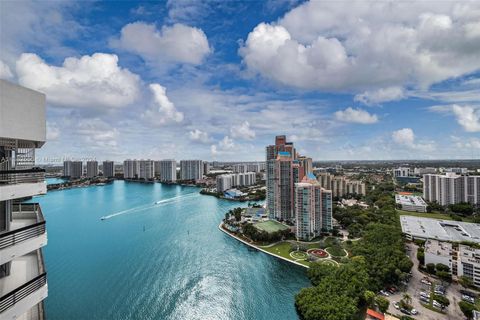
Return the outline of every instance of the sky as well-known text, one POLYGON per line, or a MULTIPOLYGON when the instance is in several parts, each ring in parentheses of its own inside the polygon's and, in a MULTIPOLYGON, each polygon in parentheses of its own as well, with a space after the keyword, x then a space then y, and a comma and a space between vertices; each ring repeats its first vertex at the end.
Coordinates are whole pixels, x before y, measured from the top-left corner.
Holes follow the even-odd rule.
POLYGON ((275 135, 285 134, 296 146, 299 152, 316 160, 464 159, 480 158, 480 1, 302 1, 290 0, 268 1, 211 1, 181 0, 164 2, 104 1, 69 2, 65 1, 0 1, 0 77, 47 94, 47 142, 37 153, 39 163, 53 163, 68 159, 122 160, 127 158, 160 159, 168 158, 231 161, 264 161, 265 146, 274 142, 275 135))

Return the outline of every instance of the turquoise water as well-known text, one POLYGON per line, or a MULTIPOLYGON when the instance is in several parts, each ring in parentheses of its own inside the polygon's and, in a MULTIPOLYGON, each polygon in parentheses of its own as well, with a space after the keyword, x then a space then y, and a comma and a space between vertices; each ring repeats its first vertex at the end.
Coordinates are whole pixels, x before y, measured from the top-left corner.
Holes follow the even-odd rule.
POLYGON ((218 225, 225 212, 239 204, 209 196, 199 196, 197 188, 154 184, 127 183, 118 181, 110 185, 49 192, 46 196, 34 198, 41 203, 47 220, 48 244, 44 251, 48 276, 49 296, 46 300, 47 319, 262 319, 298 319, 294 307, 294 295, 301 288, 309 284, 304 269, 252 250, 218 230, 218 225), (103 222, 99 218, 114 215, 103 222), (163 202, 154 206, 155 201, 163 202))
POLYGON ((47 178, 45 179, 47 184, 54 184, 61 183, 65 182, 65 180, 61 178, 47 178))

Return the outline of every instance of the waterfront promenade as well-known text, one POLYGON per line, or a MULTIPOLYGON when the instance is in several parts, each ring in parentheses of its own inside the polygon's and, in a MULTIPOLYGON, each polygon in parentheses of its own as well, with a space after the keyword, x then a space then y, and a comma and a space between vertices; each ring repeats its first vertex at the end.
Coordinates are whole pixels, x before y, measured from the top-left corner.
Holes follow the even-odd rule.
POLYGON ((308 269, 310 267, 292 260, 290 260, 281 256, 265 250, 261 247, 248 242, 233 234, 227 230, 223 228, 223 222, 221 222, 218 227, 220 230, 233 238, 241 242, 246 245, 258 250, 264 253, 275 257, 282 260, 308 269))

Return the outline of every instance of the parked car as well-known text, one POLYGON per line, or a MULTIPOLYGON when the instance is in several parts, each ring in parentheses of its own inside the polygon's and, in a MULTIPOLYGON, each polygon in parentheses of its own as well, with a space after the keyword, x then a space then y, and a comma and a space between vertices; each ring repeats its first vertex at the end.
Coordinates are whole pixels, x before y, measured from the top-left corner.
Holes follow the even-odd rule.
POLYGON ((443 309, 444 307, 442 304, 435 300, 433 300, 433 306, 437 308, 443 309))
POLYGON ((441 295, 445 295, 446 289, 444 286, 440 285, 436 285, 434 288, 434 292, 437 294, 441 295))
POLYGON ((381 295, 386 296, 388 297, 389 295, 389 293, 385 292, 387 291, 381 290, 380 293, 381 295))
POLYGON ((420 300, 426 303, 429 303, 430 301, 430 299, 428 297, 424 296, 420 296, 420 300))
POLYGON ((462 300, 466 301, 473 304, 475 303, 475 299, 472 297, 468 295, 463 294, 462 296, 462 300))
POLYGON ((421 291, 420 294, 421 298, 422 297, 430 298, 430 293, 426 293, 428 292, 421 291))
POLYGON ((393 300, 393 304, 394 308, 399 309, 400 307, 398 302, 394 301, 393 300))
POLYGON ((423 279, 422 278, 421 283, 428 285, 431 285, 432 284, 429 280, 423 279))
POLYGON ((397 291, 395 287, 391 287, 387 289, 388 292, 392 294, 395 294, 397 291))
POLYGON ((408 310, 404 308, 401 308, 400 311, 405 314, 410 315, 411 315, 411 312, 408 310))
POLYGON ((418 311, 417 310, 413 308, 413 309, 410 310, 411 314, 413 315, 417 315, 418 313, 418 311))

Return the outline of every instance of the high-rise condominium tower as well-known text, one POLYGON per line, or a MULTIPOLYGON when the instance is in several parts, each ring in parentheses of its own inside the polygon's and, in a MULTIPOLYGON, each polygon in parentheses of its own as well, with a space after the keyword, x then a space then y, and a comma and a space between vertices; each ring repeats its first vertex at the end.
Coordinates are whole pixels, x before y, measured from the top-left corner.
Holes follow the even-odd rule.
POLYGON ((115 170, 114 163, 115 162, 111 161, 106 160, 108 161, 103 161, 102 169, 104 178, 105 177, 110 178, 115 176, 115 170))
POLYGON ((295 183, 295 210, 296 232, 296 237, 300 239, 309 240, 320 235, 322 231, 330 231, 332 228, 332 196, 330 190, 323 189, 312 173, 308 173, 299 183, 295 183))
POLYGON ((22 203, 22 199, 46 193, 45 170, 36 168, 35 161, 35 150, 43 146, 46 140, 46 107, 44 94, 0 80, 0 241, 0 319, 10 320, 17 319, 44 319, 44 310, 43 301, 48 295, 47 277, 41 248, 47 244, 46 224, 39 203, 22 203))

